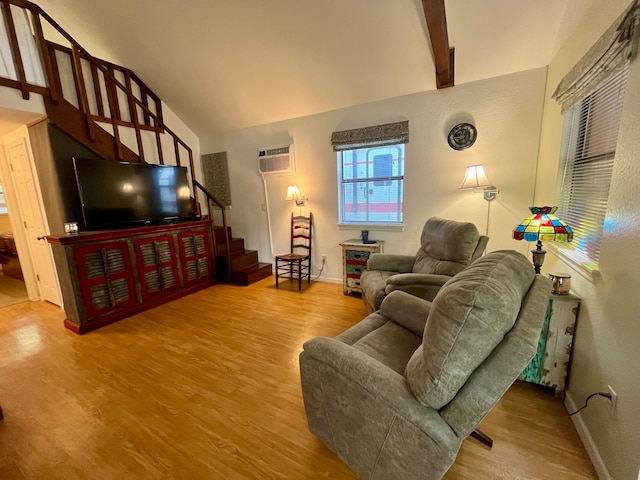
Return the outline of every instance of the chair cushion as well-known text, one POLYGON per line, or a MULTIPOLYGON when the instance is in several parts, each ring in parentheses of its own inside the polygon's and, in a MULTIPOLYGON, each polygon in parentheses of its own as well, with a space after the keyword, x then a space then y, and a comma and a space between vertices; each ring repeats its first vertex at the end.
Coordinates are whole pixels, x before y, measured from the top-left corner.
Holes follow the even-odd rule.
POLYGON ((391 321, 387 321, 386 323, 364 336, 352 346, 400 374, 403 374, 408 362, 412 355, 421 343, 421 338, 410 331, 391 321))
POLYGON ((388 277, 389 278, 399 272, 375 270, 367 270, 362 273, 360 279, 360 285, 362 289, 362 296, 368 312, 373 312, 379 309, 383 299, 384 299, 386 294, 385 289, 388 277))
POLYGON ((460 222, 433 217, 426 222, 421 235, 421 248, 418 250, 413 268, 413 273, 428 273, 454 276, 465 268, 471 262, 480 237, 478 230, 474 224, 466 222, 460 222))
POLYGON ((439 409, 450 402, 468 378, 502 340, 515 323, 522 301, 535 277, 532 265, 522 254, 514 251, 497 251, 485 255, 445 284, 433 301, 424 332, 422 345, 417 349, 408 363, 405 374, 409 388, 419 401, 429 407, 439 409))

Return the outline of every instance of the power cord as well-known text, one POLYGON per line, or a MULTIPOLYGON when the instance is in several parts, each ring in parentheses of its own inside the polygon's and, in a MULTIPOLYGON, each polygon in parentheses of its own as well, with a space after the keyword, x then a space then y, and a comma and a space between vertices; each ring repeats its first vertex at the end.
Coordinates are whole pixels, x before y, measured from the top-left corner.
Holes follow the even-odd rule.
POLYGON ((591 394, 587 397, 583 406, 579 408, 575 411, 571 413, 569 413, 569 416, 572 416, 576 414, 585 408, 586 408, 590 399, 595 396, 601 396, 607 398, 611 401, 611 394, 609 393, 600 392, 596 392, 591 394))
POLYGON ((313 277, 313 281, 316 281, 321 276, 324 269, 326 263, 326 259, 323 258, 322 260, 322 264, 320 270, 318 274, 314 279, 313 277))

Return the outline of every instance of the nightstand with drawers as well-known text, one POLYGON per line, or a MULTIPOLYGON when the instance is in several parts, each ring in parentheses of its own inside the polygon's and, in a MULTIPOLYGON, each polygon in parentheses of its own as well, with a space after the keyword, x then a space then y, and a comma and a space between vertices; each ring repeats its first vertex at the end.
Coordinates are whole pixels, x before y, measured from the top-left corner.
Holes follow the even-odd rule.
POLYGON ((351 239, 339 244, 342 246, 343 268, 343 293, 346 295, 352 293, 362 293, 360 282, 361 273, 366 270, 367 260, 372 253, 382 253, 384 246, 384 240, 378 240, 365 243, 359 239, 351 239))

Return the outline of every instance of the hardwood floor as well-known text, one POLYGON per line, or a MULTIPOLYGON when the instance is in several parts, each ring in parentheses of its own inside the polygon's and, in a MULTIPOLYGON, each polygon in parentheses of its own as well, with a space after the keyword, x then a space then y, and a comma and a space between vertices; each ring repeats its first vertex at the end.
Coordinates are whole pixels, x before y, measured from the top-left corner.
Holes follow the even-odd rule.
MULTIPOLYGON (((307 430, 299 381, 298 357, 303 341, 318 335, 334 336, 366 316, 362 300, 342 295, 341 285, 315 283, 298 294, 297 287, 275 289, 273 277, 247 287, 220 284, 81 336, 62 328, 63 311, 45 302, 28 302, 0 309, 0 401, 6 418, 0 422, 0 479, 356 479, 355 475, 307 430)), ((561 401, 538 387, 517 382, 480 427, 495 440, 491 450, 472 439, 465 440, 457 461, 445 479, 590 479, 597 478, 561 401)))

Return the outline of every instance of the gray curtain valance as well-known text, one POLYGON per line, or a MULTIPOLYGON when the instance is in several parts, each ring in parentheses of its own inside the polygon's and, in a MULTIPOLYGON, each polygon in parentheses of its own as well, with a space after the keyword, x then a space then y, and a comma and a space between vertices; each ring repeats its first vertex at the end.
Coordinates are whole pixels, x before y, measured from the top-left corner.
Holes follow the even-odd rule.
POLYGON ((584 56, 560 82, 552 96, 562 107, 563 114, 594 91, 598 86, 623 65, 634 55, 637 42, 636 33, 640 18, 640 0, 634 0, 626 10, 596 42, 584 56))
POLYGON ((334 151, 341 151, 367 147, 371 147, 407 143, 409 142, 409 122, 406 121, 392 123, 348 130, 333 132, 331 139, 334 151))

